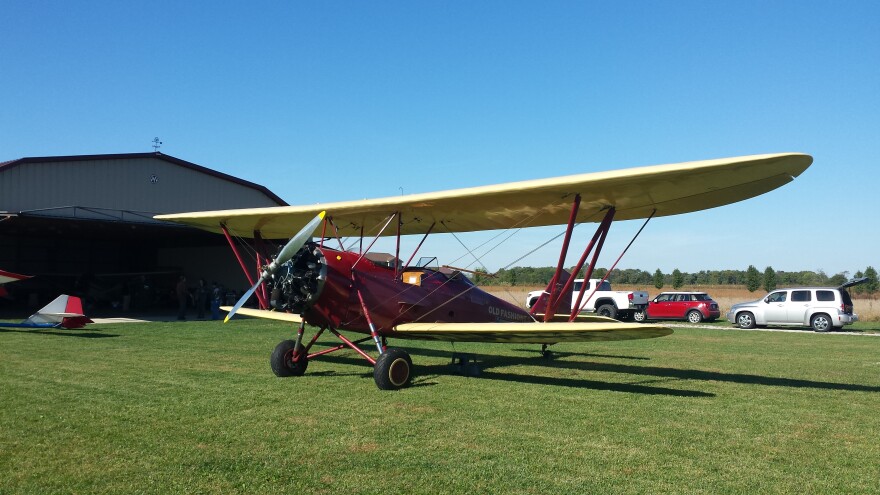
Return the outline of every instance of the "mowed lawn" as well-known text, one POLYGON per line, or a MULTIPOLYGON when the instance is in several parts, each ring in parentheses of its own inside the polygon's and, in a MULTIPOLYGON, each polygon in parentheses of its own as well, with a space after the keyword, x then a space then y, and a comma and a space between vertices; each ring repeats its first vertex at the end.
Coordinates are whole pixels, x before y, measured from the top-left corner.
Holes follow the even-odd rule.
POLYGON ((418 373, 411 389, 386 393, 375 388, 371 368, 350 350, 311 362, 305 377, 281 379, 272 376, 267 359, 275 344, 293 332, 274 322, 241 319, 228 324, 204 322, 93 325, 77 331, 0 331, 0 493, 384 493, 523 493, 879 493, 880 482, 880 337, 684 328, 666 338, 631 342, 555 345, 556 359, 545 360, 533 345, 393 342, 411 352, 418 373), (483 367, 480 377, 461 376, 449 363, 452 350, 474 354, 483 367))

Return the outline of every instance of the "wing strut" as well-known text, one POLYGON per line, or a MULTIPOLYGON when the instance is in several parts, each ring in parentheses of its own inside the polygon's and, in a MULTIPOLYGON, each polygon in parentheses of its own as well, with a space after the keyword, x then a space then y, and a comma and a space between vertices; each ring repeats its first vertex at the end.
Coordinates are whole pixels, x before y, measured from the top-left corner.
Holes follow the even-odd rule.
MULTIPOLYGON (((368 247, 366 251, 361 250, 360 255, 356 261, 352 265, 351 269, 353 270, 357 265, 370 250, 375 243, 385 230, 393 219, 399 215, 399 212, 394 212, 389 217, 378 233, 368 247)), ((361 240, 363 237, 361 234, 361 240)))
MULTIPOLYGON (((588 281, 592 275, 594 269, 600 252, 603 246, 615 214, 617 210, 613 207, 608 210, 605 217, 598 227, 592 239, 584 251, 578 263, 573 271, 573 275, 567 282, 560 294, 567 294, 584 265, 586 258, 593 249, 594 244, 598 241, 598 244, 585 274, 584 280, 588 281)), ((588 283, 583 283, 577 297, 576 302, 572 307, 578 310, 573 312, 569 321, 573 321, 576 315, 579 311, 584 292, 588 283)))
MULTIPOLYGON (((249 285, 253 285, 255 283, 251 274, 250 270, 248 270, 244 261, 239 251, 237 246, 231 236, 226 225, 224 223, 220 223, 220 227, 226 238, 226 239, 232 250, 234 255, 239 263, 248 281, 249 285)), ((266 301, 262 298, 260 292, 257 295, 261 309, 268 309, 266 301)))
POLYGON ((418 252, 424 242, 430 234, 436 224, 434 221, 428 229, 410 257, 404 265, 402 265, 404 268, 410 265, 415 256, 418 252))
POLYGON ((568 250, 573 230, 579 209, 581 198, 580 194, 576 194, 572 206, 569 220, 567 226, 556 270, 548 286, 549 296, 547 299, 547 305, 545 312, 544 319, 545 323, 550 321, 558 308, 559 302, 556 298, 557 288, 557 283, 561 275, 568 250))
MULTIPOLYGON (((615 262, 608 270, 605 275, 598 284, 597 283, 587 300, 588 301, 613 271, 618 263, 653 217, 656 212, 655 210, 646 218, 644 223, 621 253, 615 262)), ((582 308, 581 305, 581 300, 587 284, 583 284, 579 293, 577 301, 572 310, 569 321, 574 321, 582 308)), ((589 275, 584 278, 588 281, 595 264, 596 261, 595 256, 591 263, 589 271, 589 275)), ((601 244, 596 251, 601 250, 601 244)), ((580 268, 574 272, 577 274, 580 268)))

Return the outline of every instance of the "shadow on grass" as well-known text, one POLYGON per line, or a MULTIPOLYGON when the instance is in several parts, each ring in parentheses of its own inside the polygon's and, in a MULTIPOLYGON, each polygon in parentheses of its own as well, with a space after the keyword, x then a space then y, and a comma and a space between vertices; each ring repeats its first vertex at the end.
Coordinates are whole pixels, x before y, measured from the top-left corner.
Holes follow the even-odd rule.
POLYGON ((565 367, 569 367, 584 370, 619 373, 638 374, 650 376, 690 380, 718 381, 724 382, 797 388, 811 388, 827 390, 835 390, 869 392, 880 392, 880 386, 876 386, 818 381, 793 378, 774 377, 737 373, 716 372, 690 369, 682 369, 603 363, 558 363, 565 367))
MULTIPOLYGON (((664 395, 690 397, 715 397, 712 393, 651 386, 645 384, 659 381, 680 380, 708 381, 781 387, 880 393, 880 386, 874 386, 738 373, 729 373, 691 369, 684 369, 584 361, 568 361, 539 357, 512 357, 467 353, 469 360, 477 363, 478 373, 462 373, 462 368, 453 364, 415 365, 415 380, 435 376, 470 376, 476 379, 484 379, 601 390, 617 391, 650 395, 664 395), (522 374, 502 372, 498 369, 518 365, 537 366, 560 369, 613 373, 647 377, 639 383, 619 383, 585 379, 522 374)), ((355 357, 337 355, 323 356, 319 359, 341 364, 370 366, 365 360, 355 357)), ((415 356, 452 357, 452 353, 431 349, 398 347, 415 356)), ((555 357, 568 356, 591 357, 584 353, 554 353, 555 357)), ((371 373, 345 373, 351 375, 373 377, 371 373)), ((599 357, 617 357, 621 356, 595 355, 599 357)), ((341 375, 333 372, 324 372, 337 376, 341 375)), ((640 359, 648 358, 622 357, 640 359)))
MULTIPOLYGON (((543 385, 636 393, 650 395, 666 395, 684 397, 714 397, 711 393, 635 384, 608 382, 576 378, 567 378, 499 372, 495 369, 508 366, 544 364, 553 367, 554 361, 541 358, 510 358, 469 354, 470 358, 476 358, 482 371, 478 376, 473 376, 474 379, 484 379, 543 385)), ((441 376, 462 376, 459 368, 450 364, 425 365, 415 364, 412 387, 431 386, 438 384, 433 381, 426 381, 441 376)), ((365 360, 350 356, 323 356, 318 359, 338 364, 370 366, 365 360)), ((373 378, 373 373, 323 371, 319 374, 326 376, 360 376, 364 378, 373 378)), ((414 355, 437 354, 450 357, 451 354, 430 350, 425 354, 426 349, 404 349, 414 355)))
POLYGON ((114 334, 109 334, 94 332, 78 332, 73 330, 69 331, 59 331, 40 329, 28 329, 6 328, 0 328, 0 333, 17 333, 35 335, 48 335, 68 337, 89 338, 93 339, 118 337, 120 335, 114 334))

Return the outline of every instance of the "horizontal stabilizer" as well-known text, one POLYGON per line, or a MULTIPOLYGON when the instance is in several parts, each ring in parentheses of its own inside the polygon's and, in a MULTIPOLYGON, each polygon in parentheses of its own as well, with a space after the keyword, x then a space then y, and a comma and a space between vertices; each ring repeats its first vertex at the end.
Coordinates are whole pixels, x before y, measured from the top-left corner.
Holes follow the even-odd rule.
POLYGON ((564 342, 613 341, 663 337, 674 333, 671 328, 652 324, 624 323, 608 319, 605 321, 596 321, 564 323, 411 323, 398 325, 395 329, 395 336, 403 338, 448 341, 482 342, 533 343, 548 344, 564 342))

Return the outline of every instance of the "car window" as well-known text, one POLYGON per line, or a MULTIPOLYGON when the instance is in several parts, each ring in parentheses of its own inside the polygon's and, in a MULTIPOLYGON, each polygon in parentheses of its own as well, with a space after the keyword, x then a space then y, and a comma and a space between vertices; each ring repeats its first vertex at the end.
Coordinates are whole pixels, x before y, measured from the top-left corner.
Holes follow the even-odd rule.
POLYGON ((689 301, 689 296, 685 294, 677 294, 675 297, 675 301, 681 302, 684 301, 689 301))
POLYGON ((771 303, 776 302, 785 302, 787 297, 787 291, 782 291, 780 292, 775 292, 770 294, 767 298, 767 302, 771 303))
POLYGON ((606 281, 605 281, 600 284, 599 289, 601 291, 611 291, 611 289, 610 282, 606 281))
POLYGON ((828 290, 816 290, 816 297, 817 301, 835 301, 834 291, 828 290))
POLYGON ((661 294, 657 296, 656 301, 659 302, 666 302, 670 300, 670 295, 668 294, 661 294))
POLYGON ((582 282, 574 282, 573 285, 573 290, 574 292, 578 292, 581 290, 582 282))
POLYGON ((807 290, 796 290, 792 292, 791 302, 804 302, 811 301, 811 291, 807 290))
POLYGON ((693 296, 694 300, 701 301, 707 301, 711 300, 711 296, 710 298, 708 294, 694 294, 693 296))

